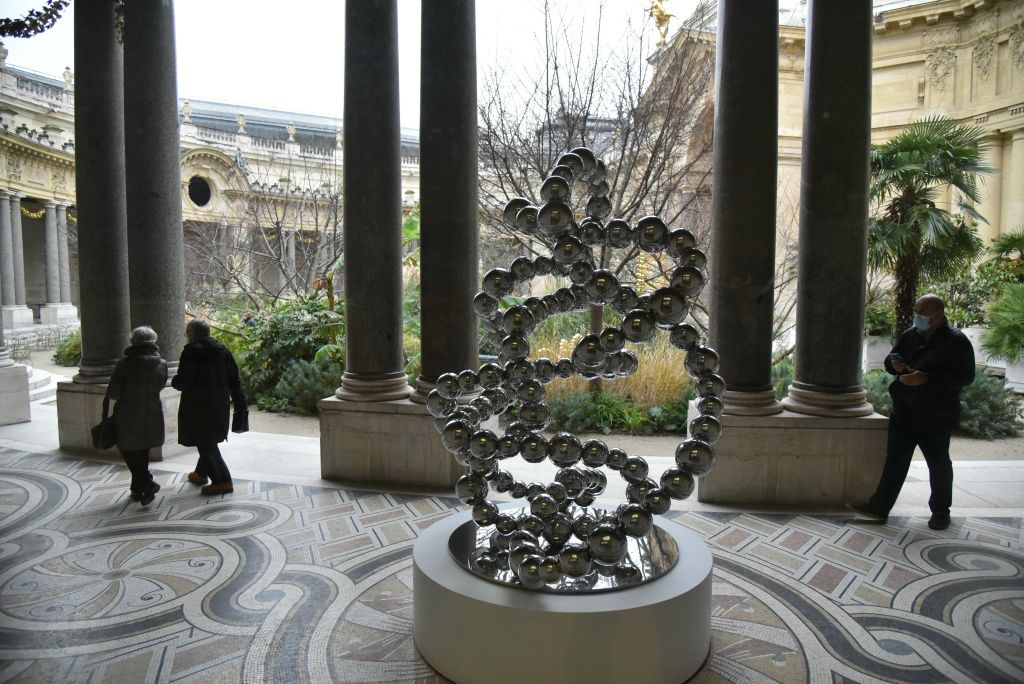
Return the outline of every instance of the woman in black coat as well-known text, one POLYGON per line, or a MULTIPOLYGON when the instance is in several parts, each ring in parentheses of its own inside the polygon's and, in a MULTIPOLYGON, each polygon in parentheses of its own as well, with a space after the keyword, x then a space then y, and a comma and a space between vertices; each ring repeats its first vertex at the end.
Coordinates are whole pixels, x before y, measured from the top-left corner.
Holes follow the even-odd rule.
POLYGON ((117 362, 106 391, 106 397, 116 402, 113 411, 116 429, 116 445, 131 472, 131 498, 146 506, 152 502, 160 487, 153 479, 148 467, 150 448, 162 446, 164 439, 164 418, 160 393, 166 385, 168 370, 167 363, 160 357, 156 334, 149 326, 140 326, 131 331, 130 346, 124 350, 124 357, 117 362))
POLYGON ((179 444, 197 447, 199 457, 196 469, 188 475, 189 482, 204 486, 208 479, 212 483, 201 488, 205 496, 233 492, 231 476, 217 445, 228 438, 231 404, 237 414, 247 414, 247 405, 241 387, 238 367, 230 351, 210 335, 210 323, 201 319, 192 319, 185 328, 188 341, 180 356, 178 370, 172 381, 172 386, 181 392, 178 416, 179 444))

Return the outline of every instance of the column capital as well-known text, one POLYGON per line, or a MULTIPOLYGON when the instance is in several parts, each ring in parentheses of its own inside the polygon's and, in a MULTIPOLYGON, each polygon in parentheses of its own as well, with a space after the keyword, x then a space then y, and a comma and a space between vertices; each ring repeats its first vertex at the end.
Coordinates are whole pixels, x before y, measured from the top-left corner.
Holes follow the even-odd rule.
POLYGON ((56 200, 49 198, 39 200, 40 202, 45 208, 50 209, 55 207, 57 203, 56 200))
POLYGON ((19 201, 25 197, 25 193, 17 190, 12 189, 8 189, 5 191, 9 197, 13 201, 19 201))
POLYGON ((1020 128, 1010 132, 1012 141, 1015 143, 1024 140, 1024 128, 1020 128))

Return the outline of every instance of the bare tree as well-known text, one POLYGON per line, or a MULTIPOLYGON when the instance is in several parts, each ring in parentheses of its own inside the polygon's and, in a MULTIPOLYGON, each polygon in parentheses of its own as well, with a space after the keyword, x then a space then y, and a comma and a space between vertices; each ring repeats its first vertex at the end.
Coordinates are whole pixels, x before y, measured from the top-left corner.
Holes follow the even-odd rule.
MULTIPOLYGON (((671 227, 687 227, 704 243, 707 235, 712 113, 711 90, 714 62, 713 37, 705 31, 709 19, 708 4, 704 2, 670 42, 650 55, 650 24, 628 26, 622 36, 609 36, 601 23, 603 4, 595 9, 596 16, 570 17, 566 6, 545 1, 542 43, 543 66, 532 71, 501 66, 486 77, 480 103, 482 173, 480 188, 485 243, 489 234, 523 256, 539 253, 544 246, 509 230, 501 221, 501 210, 512 197, 524 197, 538 205, 540 185, 560 156, 574 147, 587 146, 608 165, 609 198, 613 205, 610 217, 633 222, 648 214, 660 215, 671 227)), ((671 265, 646 256, 638 262, 636 250, 613 260, 610 250, 600 250, 600 267, 611 268, 625 285, 632 280, 639 288, 654 287, 667 276, 671 265)))
POLYGON ((191 308, 204 311, 214 307, 258 310, 272 306, 280 300, 305 293, 318 279, 331 278, 339 262, 342 249, 340 168, 329 153, 311 149, 299 159, 273 154, 245 160, 240 155, 236 160, 248 188, 225 190, 230 210, 213 221, 186 221, 184 227, 186 251, 186 298, 191 308))

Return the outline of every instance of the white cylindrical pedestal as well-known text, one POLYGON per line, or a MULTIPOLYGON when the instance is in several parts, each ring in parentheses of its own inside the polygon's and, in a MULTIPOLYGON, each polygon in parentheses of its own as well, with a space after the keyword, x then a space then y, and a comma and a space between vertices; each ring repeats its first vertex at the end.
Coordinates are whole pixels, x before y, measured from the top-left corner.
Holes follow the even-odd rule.
POLYGON ((430 526, 414 545, 414 638, 421 655, 436 670, 458 684, 508 684, 584 681, 590 684, 632 682, 648 684, 679 684, 695 674, 709 654, 712 575, 712 555, 698 535, 662 518, 656 523, 672 536, 679 548, 679 562, 664 576, 634 588, 595 594, 561 595, 502 586, 477 577, 457 566, 448 551, 448 539, 454 530, 469 519, 468 511, 430 526))

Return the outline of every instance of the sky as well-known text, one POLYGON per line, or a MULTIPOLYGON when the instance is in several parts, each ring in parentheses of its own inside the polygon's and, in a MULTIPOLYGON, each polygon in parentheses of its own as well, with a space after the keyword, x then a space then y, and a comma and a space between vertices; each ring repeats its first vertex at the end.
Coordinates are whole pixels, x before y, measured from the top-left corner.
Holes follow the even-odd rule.
MULTIPOLYGON (((343 96, 344 1, 319 0, 175 0, 175 13, 179 98, 206 100, 342 118, 343 96)), ((509 66, 527 71, 537 68, 545 0, 476 0, 478 83, 497 66, 509 66)), ((656 32, 647 15, 651 0, 550 0, 550 6, 569 21, 596 28, 598 10, 603 7, 602 32, 612 45, 639 31, 653 50, 656 32)), ((73 68, 73 3, 53 28, 30 39, 4 39, 10 64, 59 78, 66 65, 73 68)), ((419 128, 419 26, 421 0, 398 0, 401 119, 403 127, 419 128)), ((42 0, 0 0, 0 15, 22 17, 30 8, 43 6, 42 0)), ((666 0, 665 8, 675 16, 673 29, 691 13, 696 0, 666 0)))

